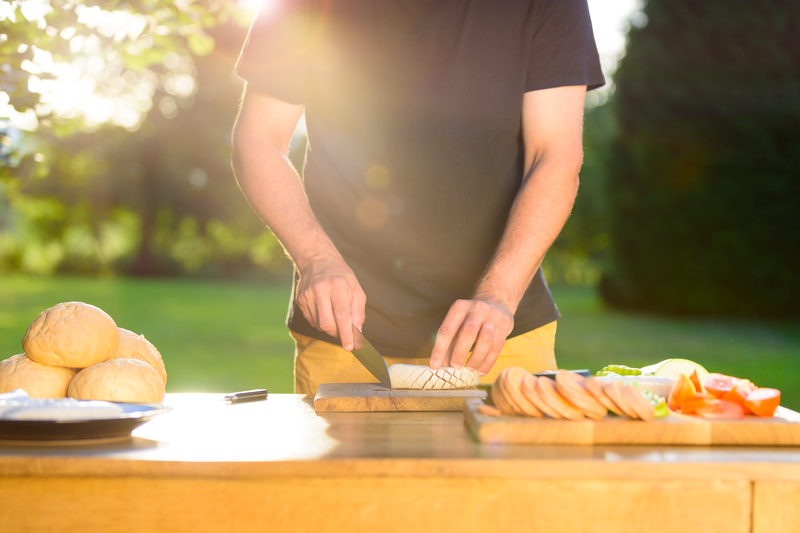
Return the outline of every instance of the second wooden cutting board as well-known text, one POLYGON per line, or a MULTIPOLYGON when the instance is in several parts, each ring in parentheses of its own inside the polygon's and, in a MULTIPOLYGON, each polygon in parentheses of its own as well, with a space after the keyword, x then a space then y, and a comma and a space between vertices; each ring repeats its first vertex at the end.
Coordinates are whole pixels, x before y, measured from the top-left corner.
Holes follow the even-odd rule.
POLYGON ((378 383, 330 383, 320 385, 314 399, 314 408, 316 412, 353 412, 398 411, 462 411, 465 399, 483 399, 487 397, 486 391, 479 389, 451 390, 391 390, 378 383))
POLYGON ((579 421, 557 420, 550 418, 533 418, 507 415, 494 417, 483 415, 478 409, 482 401, 471 399, 464 402, 464 411, 467 424, 474 436, 482 443, 526 444, 613 445, 706 445, 775 446, 800 446, 800 413, 780 407, 774 417, 764 418, 748 416, 740 420, 710 420, 695 416, 672 413, 667 417, 649 422, 637 421, 610 415, 599 421, 588 420, 579 421))

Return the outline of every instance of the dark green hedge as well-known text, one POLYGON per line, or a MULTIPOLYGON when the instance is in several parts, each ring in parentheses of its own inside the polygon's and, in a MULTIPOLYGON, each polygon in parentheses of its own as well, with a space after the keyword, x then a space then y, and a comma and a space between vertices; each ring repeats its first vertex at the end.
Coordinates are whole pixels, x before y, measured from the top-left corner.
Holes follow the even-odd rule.
POLYGON ((611 243, 610 266, 600 285, 604 301, 619 307, 678 314, 769 316, 800 316, 800 1, 768 0, 649 0, 646 9, 648 25, 631 30, 629 49, 615 77, 616 92, 610 104, 620 131, 611 146, 606 179, 606 189, 611 243))

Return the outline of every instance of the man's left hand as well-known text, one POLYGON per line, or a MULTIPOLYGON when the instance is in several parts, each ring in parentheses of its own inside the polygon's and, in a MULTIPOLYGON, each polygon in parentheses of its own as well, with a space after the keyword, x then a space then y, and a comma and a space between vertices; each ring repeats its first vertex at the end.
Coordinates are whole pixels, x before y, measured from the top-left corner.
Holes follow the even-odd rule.
POLYGON ((504 344, 514 325, 513 314, 505 304, 499 301, 477 296, 470 300, 457 300, 451 307, 438 331, 430 361, 431 368, 436 369, 445 366, 460 368, 466 363, 467 368, 478 371, 482 375, 488 373, 497 359, 504 344), (467 361, 470 350, 472 354, 467 361))

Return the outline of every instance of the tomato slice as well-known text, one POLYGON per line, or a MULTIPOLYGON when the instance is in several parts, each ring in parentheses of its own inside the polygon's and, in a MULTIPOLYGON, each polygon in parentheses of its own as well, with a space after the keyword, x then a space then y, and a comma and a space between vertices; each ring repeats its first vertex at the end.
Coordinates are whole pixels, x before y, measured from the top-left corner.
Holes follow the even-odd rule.
POLYGON ((725 400, 730 401, 744 407, 745 400, 751 392, 758 388, 751 382, 745 379, 740 379, 731 391, 726 392, 722 399, 725 400))
POLYGON ((697 393, 704 393, 706 392, 702 383, 701 384, 696 368, 689 377, 694 386, 697 393))
POLYGON ((695 387, 690 378, 683 374, 679 374, 674 383, 668 397, 668 408, 673 411, 680 410, 684 400, 694 398, 695 394, 696 394, 695 387))
POLYGON ((695 414, 698 409, 707 405, 720 401, 707 393, 698 393, 692 398, 688 398, 683 401, 681 405, 681 412, 684 414, 695 414))
POLYGON ((744 403, 746 407, 755 414, 762 417, 768 417, 773 416, 780 403, 780 398, 781 394, 779 390, 768 388, 759 388, 749 393, 744 403))
POLYGON ((715 399, 711 404, 698 408, 695 414, 708 419, 740 419, 744 418, 744 411, 741 405, 725 400, 719 400, 715 399))
POLYGON ((735 387, 739 380, 739 378, 716 373, 709 373, 704 382, 704 386, 706 390, 716 398, 722 399, 724 395, 735 387))

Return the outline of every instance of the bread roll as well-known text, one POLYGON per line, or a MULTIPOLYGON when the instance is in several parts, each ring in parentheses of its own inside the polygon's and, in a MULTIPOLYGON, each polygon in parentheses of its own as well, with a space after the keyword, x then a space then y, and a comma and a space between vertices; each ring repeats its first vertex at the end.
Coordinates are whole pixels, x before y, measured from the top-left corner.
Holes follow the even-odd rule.
POLYGON ((32 360, 45 365, 79 368, 83 368, 106 360, 114 354, 119 344, 119 335, 116 324, 110 316, 95 306, 79 302, 69 302, 58 304, 42 312, 30 325, 23 340, 24 353, 32 360))
POLYGON ((460 389, 476 386, 479 382, 479 372, 464 367, 458 368, 444 367, 434 370, 424 365, 394 364, 388 367, 391 385, 393 389, 430 390, 437 390, 460 389))
POLYGON ((148 341, 143 335, 139 335, 123 328, 118 328, 120 339, 119 347, 109 360, 125 358, 136 359, 145 362, 154 368, 157 371, 165 386, 167 381, 167 375, 164 363, 160 354, 153 344, 148 341))
POLYGON ((147 363, 136 359, 122 358, 99 363, 82 370, 71 380, 68 390, 68 396, 75 399, 98 400, 121 402, 159 403, 163 400, 165 392, 165 386, 157 371, 147 363))
POLYGON ((0 362, 0 393, 6 393, 18 389, 25 390, 31 398, 57 399, 66 397, 68 385, 76 373, 70 368, 44 365, 31 360, 24 354, 19 354, 0 362))

